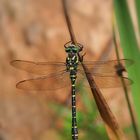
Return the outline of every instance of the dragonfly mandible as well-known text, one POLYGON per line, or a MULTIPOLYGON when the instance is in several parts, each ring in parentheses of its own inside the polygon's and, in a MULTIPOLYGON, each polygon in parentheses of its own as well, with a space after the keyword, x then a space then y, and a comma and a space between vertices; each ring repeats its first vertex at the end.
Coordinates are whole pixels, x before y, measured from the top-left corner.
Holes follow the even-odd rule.
MULTIPOLYGON (((75 45, 71 42, 69 42, 64 45, 65 46, 65 50, 67 54, 66 62, 36 62, 20 60, 12 60, 11 65, 17 68, 33 74, 39 75, 39 77, 34 78, 21 81, 17 83, 16 87, 20 89, 27 90, 49 90, 47 91, 56 90, 62 88, 64 88, 71 85, 72 103, 72 136, 73 140, 79 139, 78 138, 78 133, 76 115, 76 83, 80 80, 78 79, 83 79, 86 77, 83 70, 81 63, 85 65, 88 69, 89 74, 93 77, 96 83, 99 88, 114 88, 122 86, 120 77, 118 76, 120 72, 126 71, 125 70, 125 63, 128 66, 133 64, 132 60, 126 59, 122 59, 119 61, 121 64, 121 68, 120 66, 118 70, 118 62, 117 60, 104 61, 86 61, 82 60, 82 62, 80 61, 78 55, 82 50, 82 45, 78 43, 75 45)), ((131 85, 132 81, 126 77, 123 77, 124 80, 126 85, 131 85)))

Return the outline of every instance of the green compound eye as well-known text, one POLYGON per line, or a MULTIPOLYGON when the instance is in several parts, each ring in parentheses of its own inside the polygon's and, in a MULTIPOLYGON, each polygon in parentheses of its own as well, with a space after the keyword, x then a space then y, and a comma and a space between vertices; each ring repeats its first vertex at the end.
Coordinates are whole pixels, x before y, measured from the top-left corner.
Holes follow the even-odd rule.
POLYGON ((79 49, 79 48, 74 45, 71 45, 67 47, 66 46, 65 51, 69 53, 69 52, 73 53, 71 52, 75 53, 78 53, 79 49))
POLYGON ((72 50, 75 54, 76 53, 78 52, 78 48, 72 48, 72 50))
POLYGON ((71 49, 69 48, 65 48, 66 53, 67 52, 70 52, 71 49))

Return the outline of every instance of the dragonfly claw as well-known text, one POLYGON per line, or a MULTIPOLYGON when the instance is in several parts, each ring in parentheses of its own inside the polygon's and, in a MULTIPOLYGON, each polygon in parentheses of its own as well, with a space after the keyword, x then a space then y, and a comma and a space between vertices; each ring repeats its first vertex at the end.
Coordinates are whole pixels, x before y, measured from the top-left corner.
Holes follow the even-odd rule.
POLYGON ((83 61, 84 56, 86 55, 86 51, 85 53, 81 55, 81 60, 83 61))

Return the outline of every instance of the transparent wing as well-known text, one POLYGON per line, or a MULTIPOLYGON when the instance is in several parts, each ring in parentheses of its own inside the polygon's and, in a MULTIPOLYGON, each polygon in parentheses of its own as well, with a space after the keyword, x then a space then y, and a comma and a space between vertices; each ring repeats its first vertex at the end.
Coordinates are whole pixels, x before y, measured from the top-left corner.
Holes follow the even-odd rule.
MULTIPOLYGON (((113 60, 109 61, 84 61, 83 64, 88 68, 89 72, 95 75, 108 76, 106 75, 111 76, 117 75, 116 74, 116 72, 118 67, 116 67, 118 64, 118 60, 113 60)), ((120 61, 122 69, 125 68, 125 65, 130 66, 133 64, 133 61, 129 59, 121 59, 120 61)))
MULTIPOLYGON (((123 78, 124 81, 126 86, 129 86, 133 83, 132 80, 128 79, 130 78, 123 77, 119 77, 118 75, 110 76, 106 76, 92 75, 91 73, 92 78, 96 81, 95 82, 99 88, 115 88, 122 87, 122 83, 121 78, 123 78)), ((79 75, 78 82, 81 81, 83 81, 83 85, 87 87, 89 87, 89 86, 88 82, 84 73, 80 71, 78 77, 79 75)))
POLYGON ((65 68, 66 70, 65 66, 66 67, 64 62, 34 62, 30 61, 18 60, 13 60, 11 63, 11 65, 15 67, 16 68, 23 70, 30 73, 41 75, 47 75, 51 73, 53 73, 64 70, 65 68))
POLYGON ((66 88, 65 87, 70 85, 71 84, 70 82, 69 73, 67 72, 60 72, 60 73, 56 75, 56 74, 45 76, 35 78, 31 79, 24 80, 19 82, 20 83, 17 83, 16 87, 20 89, 27 90, 47 90, 51 91, 49 90, 54 90, 62 88, 66 88))
MULTIPOLYGON (((109 76, 108 77, 102 76, 95 76, 93 77, 96 83, 99 88, 115 88, 122 87, 122 83, 121 78, 116 76, 117 77, 113 77, 109 76)), ((122 77, 124 81, 126 86, 128 86, 132 84, 133 83, 132 80, 129 79, 125 77, 122 77)))

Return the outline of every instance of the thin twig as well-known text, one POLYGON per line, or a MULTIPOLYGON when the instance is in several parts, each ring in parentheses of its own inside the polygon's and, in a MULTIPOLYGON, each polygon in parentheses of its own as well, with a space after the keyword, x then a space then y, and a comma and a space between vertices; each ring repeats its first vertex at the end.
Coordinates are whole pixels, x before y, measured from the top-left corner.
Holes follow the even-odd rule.
POLYGON ((63 9, 66 21, 69 32, 71 39, 72 43, 75 44, 77 43, 76 40, 75 36, 71 23, 70 19, 67 8, 67 4, 66 0, 62 0, 63 9))

